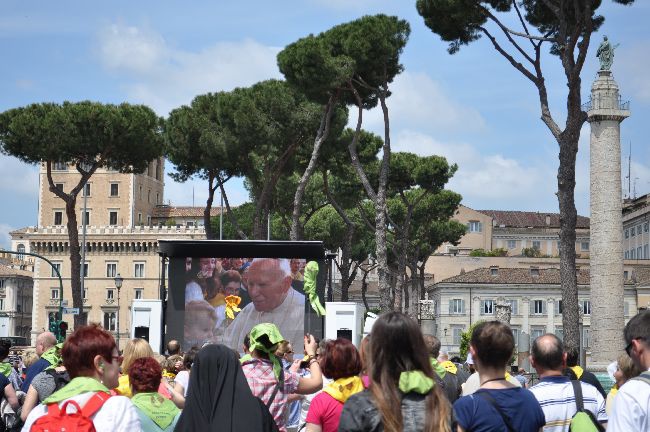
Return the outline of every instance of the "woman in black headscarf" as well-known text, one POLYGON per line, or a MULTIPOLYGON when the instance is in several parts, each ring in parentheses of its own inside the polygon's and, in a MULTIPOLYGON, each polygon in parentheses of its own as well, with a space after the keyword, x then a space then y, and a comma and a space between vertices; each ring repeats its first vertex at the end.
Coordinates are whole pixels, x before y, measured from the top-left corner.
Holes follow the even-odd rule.
POLYGON ((216 430, 233 432, 244 431, 278 431, 277 427, 266 406, 257 398, 253 396, 236 355, 233 351, 222 345, 208 345, 201 350, 195 358, 190 376, 189 388, 184 409, 177 423, 175 431, 187 432, 216 430))

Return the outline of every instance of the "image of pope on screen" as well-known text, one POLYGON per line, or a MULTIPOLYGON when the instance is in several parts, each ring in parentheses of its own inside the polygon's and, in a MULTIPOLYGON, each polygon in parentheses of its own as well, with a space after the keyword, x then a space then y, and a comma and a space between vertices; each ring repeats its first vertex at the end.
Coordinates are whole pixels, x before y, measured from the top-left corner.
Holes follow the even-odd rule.
POLYGON ((185 349, 195 346, 201 347, 205 343, 220 343, 241 352, 245 336, 257 324, 266 322, 273 323, 278 327, 285 340, 290 341, 294 347, 301 347, 303 342, 305 311, 305 297, 303 293, 303 273, 305 260, 277 258, 187 258, 185 267, 186 274, 185 297, 184 344, 185 349), (229 296, 241 297, 240 310, 233 319, 227 318, 225 298, 229 296))

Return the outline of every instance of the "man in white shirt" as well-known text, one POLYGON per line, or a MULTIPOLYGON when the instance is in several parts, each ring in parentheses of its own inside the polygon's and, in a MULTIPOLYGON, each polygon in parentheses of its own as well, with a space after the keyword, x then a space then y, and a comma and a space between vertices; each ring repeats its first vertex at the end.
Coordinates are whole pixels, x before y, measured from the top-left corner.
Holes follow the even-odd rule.
POLYGON ((620 432, 637 431, 650 431, 650 373, 646 371, 650 369, 650 310, 645 310, 638 314, 629 321, 624 330, 624 337, 627 345, 625 349, 627 353, 638 367, 645 372, 639 377, 628 380, 620 389, 615 397, 609 424, 608 431, 620 432))
MULTIPOLYGON (((563 374, 566 364, 567 355, 561 340, 553 334, 546 334, 534 340, 532 345, 530 358, 531 364, 536 370, 541 381, 530 389, 540 404, 545 416, 546 424, 543 428, 544 432, 561 432, 568 431, 571 421, 577 410, 574 388, 570 378, 563 374)), ((604 426, 607 422, 607 417, 604 398, 594 386, 580 381, 576 381, 580 386, 584 409, 591 412, 596 420, 604 426)))
POLYGON ((247 273, 247 284, 251 302, 239 312, 235 319, 226 329, 223 338, 223 343, 233 349, 240 349, 247 334, 256 325, 262 323, 272 323, 276 325, 285 339, 292 343, 293 347, 303 347, 305 296, 291 287, 292 280, 290 267, 288 259, 258 258, 251 263, 247 273))

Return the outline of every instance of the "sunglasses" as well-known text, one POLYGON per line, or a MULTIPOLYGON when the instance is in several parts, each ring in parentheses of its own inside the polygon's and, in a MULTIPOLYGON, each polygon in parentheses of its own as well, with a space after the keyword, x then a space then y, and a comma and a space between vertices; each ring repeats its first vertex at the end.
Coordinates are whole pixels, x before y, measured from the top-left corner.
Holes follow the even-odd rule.
POLYGON ((633 338, 629 344, 625 347, 625 352, 626 350, 627 355, 631 357, 631 352, 633 345, 633 341, 636 340, 644 340, 645 342, 646 338, 644 337, 636 337, 638 338, 633 338))

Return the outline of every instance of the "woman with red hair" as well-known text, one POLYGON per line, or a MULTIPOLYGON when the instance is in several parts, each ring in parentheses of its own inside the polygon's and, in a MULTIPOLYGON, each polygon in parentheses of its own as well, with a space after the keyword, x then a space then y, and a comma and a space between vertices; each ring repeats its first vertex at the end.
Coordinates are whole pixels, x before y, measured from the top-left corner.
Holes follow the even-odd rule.
POLYGON ((158 392, 162 377, 162 369, 159 363, 151 357, 143 357, 135 360, 130 366, 128 375, 133 396, 131 400, 136 408, 143 432, 172 432, 180 415, 180 410, 175 406, 173 402, 161 396, 158 392))
POLYGON ((355 346, 347 339, 341 338, 327 342, 320 362, 323 375, 335 381, 326 386, 321 393, 315 396, 310 405, 306 420, 306 432, 334 432, 338 430, 340 416, 345 402, 350 396, 363 390, 363 384, 359 375, 362 369, 361 359, 355 346))
POLYGON ((140 422, 135 408, 129 399, 123 396, 110 396, 110 389, 118 385, 119 370, 122 359, 118 352, 113 336, 95 324, 81 327, 70 335, 64 344, 61 353, 64 365, 71 379, 70 383, 54 393, 31 411, 25 422, 23 431, 29 431, 34 423, 48 412, 51 405, 56 404, 61 408, 67 401, 74 401, 65 408, 70 412, 73 405, 83 408, 88 404, 97 405, 98 409, 88 416, 92 421, 97 432, 108 432, 132 430, 140 430, 140 422))

